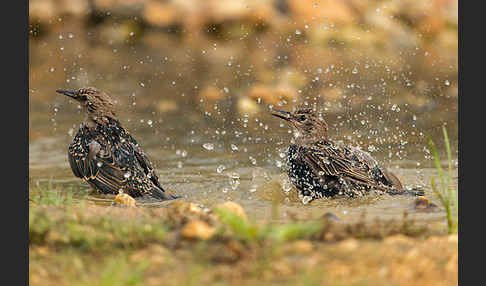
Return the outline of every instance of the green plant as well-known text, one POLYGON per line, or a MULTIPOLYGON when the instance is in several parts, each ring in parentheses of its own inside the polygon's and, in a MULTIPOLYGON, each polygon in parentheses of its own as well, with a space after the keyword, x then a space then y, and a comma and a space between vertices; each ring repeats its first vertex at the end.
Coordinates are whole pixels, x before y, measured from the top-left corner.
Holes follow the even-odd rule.
POLYGON ((271 224, 260 226, 254 223, 250 223, 244 220, 240 217, 231 212, 222 210, 216 210, 221 219, 232 231, 237 238, 244 241, 259 241, 270 240, 278 242, 290 241, 300 239, 308 239, 313 235, 321 231, 324 225, 323 223, 318 221, 304 222, 297 222, 279 225, 271 224))
POLYGON ((446 129, 445 127, 442 127, 448 159, 448 171, 444 172, 442 169, 437 151, 433 142, 429 136, 428 141, 429 147, 434 158, 436 168, 438 172, 440 180, 440 186, 437 185, 433 176, 431 179, 431 185, 434 192, 438 197, 446 212, 448 225, 448 232, 453 233, 457 232, 458 222, 458 197, 457 190, 452 185, 452 160, 450 144, 446 129))
POLYGON ((62 191, 58 186, 54 187, 50 180, 47 185, 37 186, 29 189, 29 200, 33 203, 39 205, 64 206, 70 206, 73 202, 73 194, 72 189, 73 188, 69 187, 62 191))

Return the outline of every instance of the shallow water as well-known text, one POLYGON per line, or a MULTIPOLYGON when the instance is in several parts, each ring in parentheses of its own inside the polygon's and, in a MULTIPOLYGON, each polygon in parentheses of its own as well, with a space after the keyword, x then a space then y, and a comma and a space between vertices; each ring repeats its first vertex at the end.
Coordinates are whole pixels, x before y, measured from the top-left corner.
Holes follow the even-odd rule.
MULTIPOLYGON (((154 35, 144 43, 130 46, 102 43, 76 32, 74 39, 61 41, 56 35, 30 42, 30 113, 29 175, 31 184, 52 184, 71 188, 76 194, 88 194, 90 190, 87 184, 73 176, 67 160, 67 148, 84 117, 75 103, 54 93, 57 88, 73 88, 88 85, 106 90, 119 100, 118 108, 120 121, 139 142, 156 167, 163 187, 182 196, 182 200, 195 202, 209 207, 215 203, 230 200, 240 203, 253 220, 272 220, 272 202, 275 198, 279 203, 280 220, 321 216, 330 211, 343 220, 357 220, 365 212, 368 218, 402 218, 404 211, 418 220, 434 221, 445 217, 441 211, 417 212, 409 207, 415 198, 404 196, 372 196, 353 200, 342 198, 316 200, 305 206, 298 199, 293 188, 286 192, 288 183, 284 167, 284 150, 292 138, 291 128, 268 114, 269 106, 261 104, 259 112, 247 115, 237 106, 245 88, 255 83, 254 79, 239 74, 253 64, 244 61, 251 52, 234 45, 220 44, 223 55, 231 55, 242 66, 237 70, 229 68, 225 59, 211 61, 201 56, 200 51, 214 47, 213 43, 190 49, 182 43, 164 36, 154 35), (216 102, 201 101, 197 96, 200 89, 211 83, 229 92, 226 98, 216 102)), ((357 78, 348 78, 335 74, 337 84, 347 85, 354 80, 370 88, 357 91, 357 98, 368 98, 366 104, 356 104, 351 100, 336 101, 326 106, 325 115, 330 125, 330 138, 360 145, 396 174, 406 186, 425 185, 426 194, 434 203, 439 204, 429 188, 431 176, 436 174, 432 160, 426 150, 426 134, 430 134, 440 149, 440 155, 445 158, 439 125, 446 122, 452 143, 454 160, 457 165, 457 100, 437 94, 428 94, 428 105, 418 107, 407 103, 407 95, 397 95, 392 86, 385 92, 374 90, 376 74, 371 73, 357 78), (404 101, 397 112, 395 102, 404 101)), ((303 89, 303 97, 320 108, 324 106, 319 94, 310 87, 303 89)), ((89 199, 99 204, 111 205, 110 196, 89 195, 89 199)), ((284 103, 278 108, 290 110, 298 104, 284 103)), ((146 207, 158 207, 166 204, 145 203, 146 207)), ((423 75, 434 79, 433 74, 423 75)), ((454 173, 457 178, 456 165, 454 173)))

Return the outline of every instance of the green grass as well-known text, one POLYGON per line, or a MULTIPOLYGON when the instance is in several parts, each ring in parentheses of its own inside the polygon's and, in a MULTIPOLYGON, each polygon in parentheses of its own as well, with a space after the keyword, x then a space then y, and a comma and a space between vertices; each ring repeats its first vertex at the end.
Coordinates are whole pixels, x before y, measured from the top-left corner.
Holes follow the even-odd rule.
POLYGON ((431 185, 434 192, 436 194, 445 210, 448 224, 448 232, 453 233, 457 232, 458 224, 458 197, 457 190, 452 185, 452 158, 450 144, 446 129, 444 126, 443 131, 448 160, 448 168, 447 172, 444 172, 440 164, 440 160, 434 144, 429 136, 428 141, 429 147, 434 158, 435 164, 440 180, 440 185, 437 185, 433 176, 431 179, 431 185))
POLYGON ((50 181, 47 186, 37 186, 33 188, 30 188, 29 193, 29 200, 33 203, 37 205, 45 205, 58 206, 56 207, 63 206, 68 206, 72 204, 73 200, 73 193, 71 189, 63 190, 54 187, 50 181))
POLYGON ((143 261, 135 264, 128 262, 126 258, 120 257, 116 259, 112 259, 105 264, 102 268, 100 275, 96 275, 83 280, 78 284, 81 286, 87 285, 110 286, 119 286, 117 285, 130 286, 143 285, 144 279, 144 275, 147 268, 149 266, 147 261, 143 261))
MULTIPOLYGON (((423 235, 410 227, 404 228, 401 221, 368 225, 363 222, 348 224, 334 223, 321 218, 292 222, 280 223, 277 203, 272 211, 272 223, 259 223, 244 219, 232 212, 221 209, 214 209, 219 219, 213 222, 219 231, 208 241, 185 240, 180 234, 183 224, 171 224, 171 216, 176 215, 185 216, 175 208, 162 209, 109 207, 96 205, 88 201, 84 203, 72 202, 67 191, 49 190, 44 188, 33 187, 30 191, 31 202, 29 209, 29 273, 34 285, 42 285, 47 280, 43 273, 49 273, 51 285, 153 285, 154 279, 164 285, 229 285, 223 278, 242 282, 238 285, 264 284, 269 285, 320 285, 324 282, 333 281, 332 285, 351 285, 334 281, 334 276, 328 276, 322 268, 310 272, 306 265, 316 259, 317 250, 326 252, 321 256, 334 255, 335 243, 326 244, 330 249, 323 247, 327 241, 339 241, 347 238, 376 239, 398 233, 413 237, 423 235), (316 251, 308 252, 294 252, 292 242, 296 240, 310 240, 316 251), (52 191, 56 194, 47 194, 52 191)), ((369 258, 366 251, 364 256, 355 260, 369 258)), ((366 279, 362 285, 370 285, 366 279)))
POLYGON ((275 242, 282 242, 301 239, 309 239, 313 235, 321 231, 325 225, 323 221, 298 222, 282 224, 281 225, 273 224, 258 225, 255 223, 248 222, 237 215, 231 212, 219 209, 215 210, 215 211, 219 216, 224 224, 230 229, 235 237, 246 242, 271 240, 275 242))
POLYGON ((91 213, 84 213, 82 208, 71 209, 40 205, 42 206, 34 206, 29 208, 29 245, 50 245, 60 247, 68 247, 90 252, 106 251, 110 251, 114 249, 130 249, 142 247, 150 243, 162 242, 166 236, 167 230, 167 226, 159 222, 158 218, 153 217, 148 219, 134 218, 125 215, 121 212, 104 211, 97 208, 88 208, 91 213))

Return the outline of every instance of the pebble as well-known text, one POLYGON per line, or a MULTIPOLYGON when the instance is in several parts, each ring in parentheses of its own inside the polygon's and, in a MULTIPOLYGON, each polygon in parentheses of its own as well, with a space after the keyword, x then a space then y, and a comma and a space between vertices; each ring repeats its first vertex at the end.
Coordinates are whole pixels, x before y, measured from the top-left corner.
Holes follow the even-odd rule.
POLYGON ((134 198, 127 194, 117 194, 113 201, 113 205, 117 205, 118 204, 124 206, 132 207, 136 207, 136 202, 134 198))
POLYGON ((218 204, 213 208, 216 209, 221 209, 225 211, 231 212, 240 217, 244 220, 247 221, 247 216, 243 208, 238 204, 234 202, 230 201, 226 201, 226 202, 218 204))
POLYGON ((196 220, 188 223, 182 228, 181 233, 182 237, 192 239, 196 239, 207 240, 211 238, 215 233, 215 228, 208 225, 205 221, 196 220))

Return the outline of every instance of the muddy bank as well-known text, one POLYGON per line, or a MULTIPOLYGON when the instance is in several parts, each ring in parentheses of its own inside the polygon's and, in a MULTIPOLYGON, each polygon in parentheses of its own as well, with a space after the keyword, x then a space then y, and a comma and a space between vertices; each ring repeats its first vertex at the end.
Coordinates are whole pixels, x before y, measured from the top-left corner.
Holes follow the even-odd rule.
POLYGON ((41 204, 34 199, 30 206, 29 227, 29 277, 32 285, 41 285, 47 281, 52 285, 71 285, 75 280, 82 285, 96 283, 143 285, 183 285, 209 284, 230 285, 248 285, 263 281, 270 285, 277 283, 287 285, 348 285, 358 283, 362 285, 411 285, 457 285, 457 235, 446 235, 438 228, 418 224, 406 218, 400 221, 376 221, 372 224, 358 223, 340 223, 326 216, 312 220, 277 225, 242 223, 247 220, 242 209, 226 206, 227 214, 235 214, 230 220, 210 216, 216 209, 203 211, 196 206, 184 202, 172 203, 168 208, 156 209, 125 207, 101 207, 85 202, 80 205, 65 202, 56 206, 41 204), (214 230, 208 237, 206 228, 188 228, 196 222, 214 230), (253 231, 265 230, 258 235, 253 235, 253 231), (311 225, 318 222, 320 226, 311 225))

